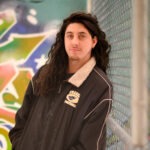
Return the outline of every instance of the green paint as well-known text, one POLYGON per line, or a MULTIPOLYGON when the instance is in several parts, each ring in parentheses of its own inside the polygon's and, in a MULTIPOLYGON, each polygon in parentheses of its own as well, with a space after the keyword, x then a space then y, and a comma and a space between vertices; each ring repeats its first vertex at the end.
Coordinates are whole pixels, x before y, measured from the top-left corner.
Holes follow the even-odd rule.
POLYGON ((7 18, 0 18, 0 19, 2 22, 2 24, 0 26, 0 36, 4 34, 15 22, 15 20, 12 16, 11 20, 10 17, 7 22, 7 18))
POLYGON ((67 17, 70 13, 77 11, 86 11, 86 6, 87 0, 43 0, 43 2, 39 3, 31 3, 31 1, 29 0, 27 1, 30 7, 31 8, 35 8, 33 9, 37 10, 37 14, 36 16, 40 22, 47 23, 51 21, 52 20, 62 20, 62 19, 67 17))
POLYGON ((17 111, 18 109, 18 107, 12 106, 7 106, 8 109, 9 107, 9 109, 17 111))
POLYGON ((1 120, 0 119, 0 124, 3 124, 5 122, 1 120))
POLYGON ((8 135, 8 131, 5 129, 1 127, 0 128, 0 134, 3 135, 7 144, 7 150, 11 150, 11 145, 8 135))
POLYGON ((38 44, 43 40, 45 36, 43 35, 38 35, 35 37, 22 37, 24 36, 20 37, 16 37, 10 42, 5 45, 1 46, 0 47, 0 56, 2 56, 4 57, 1 57, 0 62, 0 63, 6 61, 10 60, 11 59, 19 60, 20 59, 24 59, 28 57, 29 55, 38 44))
POLYGON ((3 95, 3 99, 6 104, 12 104, 13 105, 17 100, 14 95, 11 94, 7 92, 6 94, 6 91, 3 95))

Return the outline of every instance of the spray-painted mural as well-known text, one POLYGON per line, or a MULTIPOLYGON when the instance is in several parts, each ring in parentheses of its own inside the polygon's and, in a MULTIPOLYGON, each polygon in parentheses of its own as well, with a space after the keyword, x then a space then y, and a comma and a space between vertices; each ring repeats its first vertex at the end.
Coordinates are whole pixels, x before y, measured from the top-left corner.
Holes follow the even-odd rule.
POLYGON ((18 2, 14 3, 7 1, 1 1, 0 4, 0 150, 11 150, 11 144, 8 137, 9 130, 14 126, 15 116, 16 111, 20 108, 27 85, 29 81, 35 73, 46 61, 47 54, 51 45, 54 41, 57 30, 57 26, 60 22, 59 20, 51 21, 51 25, 49 27, 47 24, 39 23, 36 17, 36 9, 28 8, 27 4, 18 2))

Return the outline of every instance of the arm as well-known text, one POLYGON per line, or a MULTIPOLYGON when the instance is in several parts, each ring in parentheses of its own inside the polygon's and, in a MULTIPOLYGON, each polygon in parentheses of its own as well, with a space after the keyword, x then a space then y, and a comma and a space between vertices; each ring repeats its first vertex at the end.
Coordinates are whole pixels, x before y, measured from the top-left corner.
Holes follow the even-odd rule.
POLYGON ((16 123, 14 127, 10 130, 9 135, 9 137, 12 143, 12 146, 13 150, 14 150, 18 143, 22 134, 24 128, 30 112, 33 104, 33 98, 34 100, 33 94, 33 90, 31 82, 28 85, 26 92, 24 96, 24 98, 23 103, 21 107, 17 112, 15 118, 16 123))
POLYGON ((84 121, 83 127, 81 130, 80 136, 79 137, 75 145, 70 148, 69 150, 105 150, 106 142, 106 121, 111 109, 112 99, 104 98, 103 95, 99 103, 100 104, 97 104, 95 108, 94 108, 85 116, 84 121))

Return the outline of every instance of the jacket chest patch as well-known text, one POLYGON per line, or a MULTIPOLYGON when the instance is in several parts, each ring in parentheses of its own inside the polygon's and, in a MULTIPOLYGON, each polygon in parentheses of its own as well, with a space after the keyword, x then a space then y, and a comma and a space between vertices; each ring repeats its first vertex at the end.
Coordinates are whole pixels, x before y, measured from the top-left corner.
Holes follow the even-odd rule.
POLYGON ((80 97, 80 93, 76 91, 72 90, 67 94, 65 101, 63 102, 75 108, 76 107, 80 97))

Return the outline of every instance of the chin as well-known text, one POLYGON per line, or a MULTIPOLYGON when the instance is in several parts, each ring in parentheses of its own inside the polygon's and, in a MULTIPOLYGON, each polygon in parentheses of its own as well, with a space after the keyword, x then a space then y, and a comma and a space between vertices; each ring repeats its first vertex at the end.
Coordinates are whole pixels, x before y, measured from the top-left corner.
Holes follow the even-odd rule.
POLYGON ((80 60, 80 58, 75 56, 69 56, 69 59, 72 60, 80 60))

